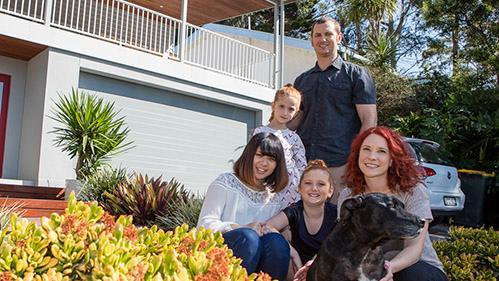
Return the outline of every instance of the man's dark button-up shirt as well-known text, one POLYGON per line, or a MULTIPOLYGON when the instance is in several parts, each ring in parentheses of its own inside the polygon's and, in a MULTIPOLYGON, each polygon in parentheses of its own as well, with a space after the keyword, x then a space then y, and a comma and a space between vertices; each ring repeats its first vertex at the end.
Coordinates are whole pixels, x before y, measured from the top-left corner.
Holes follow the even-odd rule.
POLYGON ((355 64, 344 61, 339 55, 324 72, 317 64, 313 68, 301 74, 295 81, 294 85, 302 94, 302 103, 300 108, 303 112, 303 118, 297 131, 304 144, 306 151, 307 160, 320 159, 324 160, 329 167, 338 167, 345 164, 349 154, 352 140, 360 130, 361 124, 355 105, 360 104, 376 104, 376 95, 374 82, 366 69, 355 64))

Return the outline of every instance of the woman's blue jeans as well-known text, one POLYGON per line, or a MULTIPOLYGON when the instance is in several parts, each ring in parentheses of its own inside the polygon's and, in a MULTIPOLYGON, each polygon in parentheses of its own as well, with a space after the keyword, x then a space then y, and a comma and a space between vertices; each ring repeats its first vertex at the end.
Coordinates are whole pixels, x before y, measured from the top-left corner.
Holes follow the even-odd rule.
POLYGON ((225 243, 233 252, 235 256, 242 259, 242 266, 247 270, 249 274, 262 271, 269 274, 273 279, 286 280, 287 273, 290 259, 290 249, 288 243, 280 233, 270 233, 259 237, 255 230, 248 228, 238 228, 223 234, 225 243))

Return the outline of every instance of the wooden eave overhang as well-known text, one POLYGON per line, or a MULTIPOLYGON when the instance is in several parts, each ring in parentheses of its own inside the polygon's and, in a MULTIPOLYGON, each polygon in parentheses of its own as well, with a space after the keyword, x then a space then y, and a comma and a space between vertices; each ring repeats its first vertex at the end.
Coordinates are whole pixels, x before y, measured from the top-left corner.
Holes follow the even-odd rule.
POLYGON ((29 60, 44 50, 47 46, 42 45, 10 37, 2 35, 0 35, 0 56, 4 56, 22 60, 27 61, 29 60))
MULTIPOLYGON (((188 0, 187 17, 187 22, 199 26, 209 23, 217 22, 226 19, 242 15, 261 10, 269 9, 274 7, 274 0, 188 0)), ((131 2, 136 4, 156 11, 163 14, 179 19, 181 18, 181 12, 182 0, 128 0, 131 2)), ((285 5, 299 0, 284 0, 285 5)))

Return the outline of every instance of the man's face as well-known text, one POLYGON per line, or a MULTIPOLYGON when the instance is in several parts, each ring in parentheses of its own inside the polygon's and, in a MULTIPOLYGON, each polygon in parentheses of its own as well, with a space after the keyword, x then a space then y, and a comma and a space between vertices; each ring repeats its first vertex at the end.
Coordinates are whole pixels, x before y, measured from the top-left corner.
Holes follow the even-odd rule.
POLYGON ((312 45, 316 53, 317 57, 327 57, 334 58, 337 54, 338 46, 342 39, 342 34, 336 31, 335 26, 333 22, 327 21, 327 22, 314 25, 312 36, 312 45))

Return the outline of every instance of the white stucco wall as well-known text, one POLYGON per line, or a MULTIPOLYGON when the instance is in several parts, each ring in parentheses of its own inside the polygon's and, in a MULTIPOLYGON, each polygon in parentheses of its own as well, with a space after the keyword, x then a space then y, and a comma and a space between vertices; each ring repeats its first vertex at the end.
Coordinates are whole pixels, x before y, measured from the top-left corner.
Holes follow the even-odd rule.
POLYGON ((44 110, 40 149, 40 165, 38 173, 38 180, 40 185, 57 186, 64 186, 66 178, 75 178, 74 168, 76 160, 70 160, 66 153, 62 152, 61 148, 54 145, 55 135, 50 133, 59 123, 48 117, 53 116, 52 111, 54 107, 54 101, 58 101, 58 94, 65 95, 69 94, 72 88, 78 86, 79 72, 79 58, 67 53, 50 49, 49 51, 47 71, 47 82, 45 90, 44 110))
POLYGON ((45 97, 46 81, 46 72, 48 61, 48 51, 47 49, 30 60, 27 64, 27 68, 24 105, 22 120, 22 130, 20 144, 20 148, 18 171, 18 179, 36 181, 38 178, 38 174, 40 154, 41 128, 43 121, 44 112, 43 107, 45 97))
POLYGON ((0 73, 10 75, 11 77, 9 101, 7 121, 5 147, 4 154, 2 178, 16 179, 18 175, 18 164, 20 149, 20 145, 22 122, 23 109, 24 105, 25 87, 27 67, 27 62, 6 57, 0 56, 0 73))

